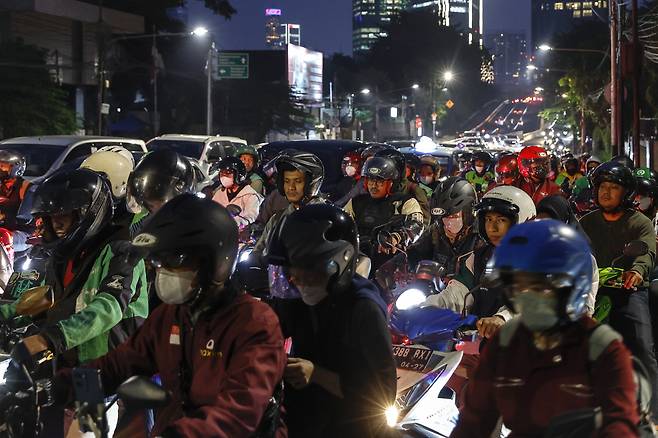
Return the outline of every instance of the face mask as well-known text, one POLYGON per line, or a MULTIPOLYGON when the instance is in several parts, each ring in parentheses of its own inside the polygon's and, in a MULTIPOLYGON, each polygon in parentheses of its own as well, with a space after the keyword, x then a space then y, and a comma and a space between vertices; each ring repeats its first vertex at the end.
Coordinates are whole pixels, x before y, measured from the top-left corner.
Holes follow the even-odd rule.
POLYGON ((529 330, 537 332, 548 330, 556 325, 559 321, 557 310, 557 298, 544 295, 532 292, 526 292, 517 295, 514 299, 514 308, 516 312, 520 314, 521 321, 529 330))
POLYGON ((569 175, 572 176, 576 174, 577 170, 577 168, 567 168, 566 170, 569 175))
POLYGON ((9 172, 7 171, 0 171, 0 180, 4 180, 9 178, 9 172))
POLYGON ((483 173, 484 169, 484 166, 475 166, 475 169, 478 174, 479 174, 483 173))
POLYGON ((649 197, 641 196, 639 198, 639 204, 638 206, 641 211, 646 211, 650 208, 652 201, 653 200, 649 197))
POLYGON ((442 219, 445 230, 454 235, 458 234, 462 230, 463 226, 463 220, 461 216, 457 218, 444 218, 442 219))
POLYGON ((421 177, 421 181, 426 185, 429 185, 433 183, 434 181, 434 177, 430 175, 429 176, 425 176, 421 177))
POLYGON ((352 166, 346 166, 345 168, 345 172, 346 176, 352 177, 353 176, 356 174, 356 168, 352 166))
POLYGON ((220 177, 220 182, 223 187, 228 188, 232 187, 234 185, 234 181, 233 177, 220 177))
POLYGON ((325 286, 298 286, 299 291, 303 300, 305 304, 312 306, 316 305, 329 295, 325 286))
POLYGON ((168 304, 182 304, 192 297, 194 290, 192 284, 197 275, 197 271, 184 271, 174 272, 163 268, 159 268, 156 273, 155 286, 158 297, 164 302, 168 304))

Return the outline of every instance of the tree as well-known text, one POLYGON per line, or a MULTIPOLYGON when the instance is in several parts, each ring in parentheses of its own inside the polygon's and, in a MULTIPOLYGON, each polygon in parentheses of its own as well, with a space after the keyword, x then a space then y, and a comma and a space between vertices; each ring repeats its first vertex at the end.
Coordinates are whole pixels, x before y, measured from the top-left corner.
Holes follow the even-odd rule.
POLYGON ((46 63, 46 51, 31 45, 27 45, 20 41, 5 41, 0 44, 0 112, 0 138, 31 135, 72 134, 77 128, 75 113, 67 106, 67 94, 55 83, 46 63))

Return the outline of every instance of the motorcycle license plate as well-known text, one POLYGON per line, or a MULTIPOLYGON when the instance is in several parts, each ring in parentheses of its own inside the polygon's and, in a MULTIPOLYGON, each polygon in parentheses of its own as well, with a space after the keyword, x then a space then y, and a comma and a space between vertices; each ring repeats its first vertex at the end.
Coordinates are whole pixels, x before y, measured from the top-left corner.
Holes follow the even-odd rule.
POLYGON ((432 350, 425 348, 416 347, 401 345, 393 345, 392 349, 397 368, 413 371, 422 372, 426 367, 432 356, 432 350))

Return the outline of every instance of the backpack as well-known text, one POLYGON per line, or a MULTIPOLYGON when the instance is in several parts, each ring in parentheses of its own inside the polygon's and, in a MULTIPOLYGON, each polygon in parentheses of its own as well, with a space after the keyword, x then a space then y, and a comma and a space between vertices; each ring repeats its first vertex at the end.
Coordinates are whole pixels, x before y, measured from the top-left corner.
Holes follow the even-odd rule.
MULTIPOLYGON (((651 396, 652 398, 650 379, 647 371, 643 364, 633 355, 632 360, 634 380, 637 388, 636 393, 637 402, 640 419, 638 427, 641 438, 655 437, 654 428, 651 419, 651 396)), ((608 347, 613 342, 617 340, 623 341, 622 336, 606 324, 598 324, 589 331, 588 348, 588 359, 590 364, 593 364, 608 347)), ((508 348, 521 321, 519 317, 515 317, 500 328, 498 340, 500 348, 508 348)))

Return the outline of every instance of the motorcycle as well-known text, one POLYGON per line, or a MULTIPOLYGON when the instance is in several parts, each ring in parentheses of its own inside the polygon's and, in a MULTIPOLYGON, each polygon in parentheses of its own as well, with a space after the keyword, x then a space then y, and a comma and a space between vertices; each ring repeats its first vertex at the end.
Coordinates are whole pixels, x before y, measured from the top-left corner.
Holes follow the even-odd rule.
MULTIPOLYGON (((618 262, 631 259, 649 254, 649 249, 646 242, 636 240, 630 242, 624 247, 622 255, 613 260, 610 267, 599 267, 598 271, 599 277, 599 287, 605 287, 619 289, 623 289, 624 284, 623 279, 623 275, 626 270, 616 266, 618 262)), ((605 295, 601 295, 597 297, 593 318, 602 323, 606 322, 612 309, 612 302, 609 296, 605 295)))

